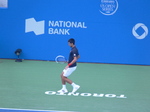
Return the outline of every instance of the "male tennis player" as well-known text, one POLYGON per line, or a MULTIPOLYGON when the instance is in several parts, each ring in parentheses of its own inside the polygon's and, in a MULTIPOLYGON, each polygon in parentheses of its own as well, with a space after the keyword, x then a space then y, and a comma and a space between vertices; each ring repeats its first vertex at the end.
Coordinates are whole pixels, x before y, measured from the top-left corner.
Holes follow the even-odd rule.
POLYGON ((72 38, 68 40, 68 44, 71 48, 71 50, 69 56, 68 64, 63 71, 61 75, 62 85, 62 89, 56 92, 63 93, 67 93, 68 91, 66 87, 66 82, 72 85, 73 88, 72 93, 76 92, 80 87, 80 86, 76 84, 69 79, 68 80, 68 76, 69 76, 75 71, 77 67, 77 63, 76 62, 80 56, 78 52, 78 50, 75 45, 75 40, 72 38))

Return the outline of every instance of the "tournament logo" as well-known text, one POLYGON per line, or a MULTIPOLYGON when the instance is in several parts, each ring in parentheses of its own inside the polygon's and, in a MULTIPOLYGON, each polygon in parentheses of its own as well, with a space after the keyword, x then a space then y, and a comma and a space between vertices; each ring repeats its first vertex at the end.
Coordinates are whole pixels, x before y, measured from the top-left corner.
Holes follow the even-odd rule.
POLYGON ((100 6, 100 10, 99 11, 104 15, 112 15, 117 11, 118 7, 118 1, 116 0, 101 0, 100 6))
POLYGON ((142 23, 138 23, 133 27, 132 31, 133 35, 138 39, 144 39, 148 34, 148 30, 147 26, 142 23), (137 32, 138 28, 139 30, 141 27, 144 31, 143 34, 139 35, 137 32))

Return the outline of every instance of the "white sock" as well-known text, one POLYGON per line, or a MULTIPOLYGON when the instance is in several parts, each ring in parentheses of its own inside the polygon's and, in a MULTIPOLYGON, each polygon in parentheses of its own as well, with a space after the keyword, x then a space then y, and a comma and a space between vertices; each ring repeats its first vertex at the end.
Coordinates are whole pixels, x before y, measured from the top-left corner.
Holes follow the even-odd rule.
POLYGON ((62 85, 62 89, 66 89, 66 85, 62 85))
POLYGON ((77 85, 73 82, 71 85, 72 85, 73 87, 77 85))

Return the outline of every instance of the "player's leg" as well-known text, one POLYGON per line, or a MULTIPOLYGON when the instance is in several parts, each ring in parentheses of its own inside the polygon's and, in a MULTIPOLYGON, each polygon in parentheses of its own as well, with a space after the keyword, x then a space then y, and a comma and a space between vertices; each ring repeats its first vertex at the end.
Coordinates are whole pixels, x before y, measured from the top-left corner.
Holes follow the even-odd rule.
POLYGON ((61 77, 62 85, 66 85, 66 82, 63 77, 64 72, 62 72, 61 76, 60 74, 61 77))
POLYGON ((63 77, 64 72, 62 72, 61 76, 60 74, 62 83, 62 89, 56 92, 64 93, 67 93, 68 91, 66 88, 66 82, 63 77))
POLYGON ((65 93, 68 92, 66 88, 66 82, 72 85, 73 89, 72 91, 73 93, 77 91, 80 87, 80 86, 76 84, 69 79, 67 77, 71 75, 73 71, 74 72, 76 69, 76 67, 71 67, 73 68, 64 69, 62 74, 61 75, 62 85, 62 89, 56 92, 61 92, 65 93))
POLYGON ((72 85, 73 88, 72 93, 76 92, 80 87, 80 86, 74 83, 74 82, 67 78, 69 76, 76 70, 76 67, 71 67, 73 68, 69 68, 68 67, 67 72, 64 73, 63 76, 64 81, 72 85))
POLYGON ((80 87, 80 86, 76 84, 69 79, 67 77, 63 76, 63 80, 68 83, 71 84, 73 88, 72 93, 76 92, 80 87))
MULTIPOLYGON (((73 83, 71 80, 66 77, 62 75, 63 76, 61 76, 63 81, 68 83, 71 84, 73 83)), ((63 83, 62 82, 62 84, 63 84, 63 83)))

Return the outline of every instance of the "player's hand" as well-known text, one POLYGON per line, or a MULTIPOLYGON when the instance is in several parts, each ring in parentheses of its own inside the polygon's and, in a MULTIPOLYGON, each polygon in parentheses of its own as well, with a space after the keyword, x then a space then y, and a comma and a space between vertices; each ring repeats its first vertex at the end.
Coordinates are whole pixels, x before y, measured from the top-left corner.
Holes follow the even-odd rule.
POLYGON ((68 64, 65 68, 66 69, 70 68, 69 67, 68 64))

